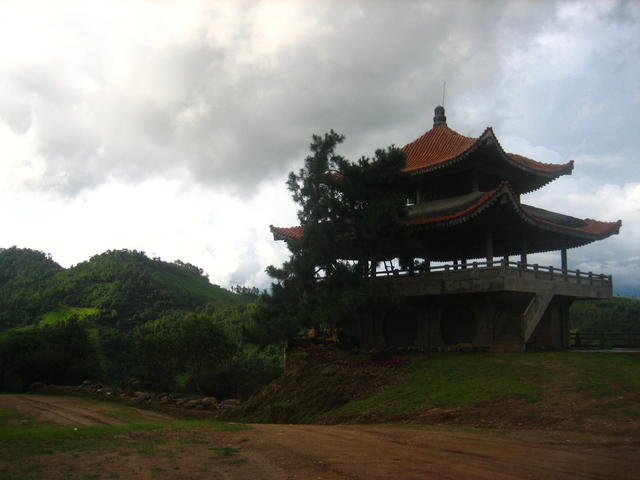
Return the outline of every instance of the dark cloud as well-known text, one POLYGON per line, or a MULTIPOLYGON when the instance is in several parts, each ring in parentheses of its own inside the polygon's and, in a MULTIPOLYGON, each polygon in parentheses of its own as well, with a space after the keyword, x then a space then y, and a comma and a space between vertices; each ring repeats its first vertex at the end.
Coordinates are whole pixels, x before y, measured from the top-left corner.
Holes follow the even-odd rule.
MULTIPOLYGON (((500 79, 500 64, 514 44, 541 29, 554 4, 539 5, 468 1, 464 2, 364 2, 306 3, 294 21, 307 21, 307 29, 273 48, 264 48, 254 13, 265 5, 249 3, 236 14, 237 22, 230 42, 212 42, 207 33, 221 27, 218 9, 207 10, 186 40, 164 42, 160 48, 133 38, 126 47, 135 58, 130 58, 101 41, 80 47, 97 56, 103 55, 110 62, 81 64, 41 65, 10 73, 11 82, 25 103, 3 106, 0 116, 24 131, 27 110, 37 123, 37 151, 46 162, 46 178, 38 185, 71 194, 114 176, 134 182, 148 176, 170 175, 177 166, 185 169, 199 182, 250 189, 267 176, 281 175, 293 161, 303 157, 311 134, 334 128, 349 135, 348 153, 355 157, 391 143, 407 142, 430 126, 431 110, 440 100, 442 82, 447 79, 454 105, 464 96, 481 95, 500 79), (111 72, 109 65, 127 70, 125 74, 111 72), (526 22, 515 30, 512 25, 526 17, 526 22)), ((153 32, 162 40, 164 31, 153 32)))
MULTIPOLYGON (((212 192, 231 190, 246 200, 264 179, 283 181, 288 170, 301 167, 312 134, 334 129, 348 136, 341 152, 353 159, 393 143, 400 146, 418 137, 432 126, 433 107, 442 101, 442 82, 447 81, 446 109, 450 126, 465 135, 477 136, 490 125, 507 148, 543 161, 561 162, 576 159, 573 180, 562 179, 532 196, 531 203, 570 214, 624 222, 620 237, 577 254, 576 262, 619 275, 625 288, 636 283, 638 192, 632 184, 640 182, 637 135, 640 101, 640 2, 437 1, 382 1, 204 2, 200 3, 130 1, 90 13, 62 2, 50 7, 41 6, 39 17, 18 1, 3 10, 0 32, 0 171, 5 185, 73 200, 113 181, 138 186, 151 179, 179 178, 187 190, 196 182, 212 192), (598 189, 607 183, 616 186, 608 197, 598 189)), ((264 268, 255 262, 255 250, 239 244, 248 254, 232 278, 240 284, 264 268)))

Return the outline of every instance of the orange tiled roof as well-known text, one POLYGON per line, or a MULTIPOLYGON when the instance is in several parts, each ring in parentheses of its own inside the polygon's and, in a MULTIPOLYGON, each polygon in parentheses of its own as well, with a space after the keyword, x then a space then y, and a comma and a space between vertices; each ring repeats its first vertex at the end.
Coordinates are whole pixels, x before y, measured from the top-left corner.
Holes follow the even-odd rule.
MULTIPOLYGON (((623 223, 619 220, 615 222, 603 222, 591 219, 585 219, 583 226, 569 226, 547 220, 526 211, 516 198, 508 182, 502 182, 497 188, 485 193, 474 203, 453 213, 445 215, 409 220, 404 221, 407 226, 417 226, 447 222, 461 223, 465 221, 464 217, 475 216, 481 213, 485 207, 489 206, 503 194, 507 194, 523 219, 539 226, 546 226, 558 231, 571 232, 580 236, 586 235, 594 240, 601 239, 617 233, 623 223)), ((279 227, 269 226, 276 240, 298 240, 305 234, 303 226, 289 227, 279 227)))
POLYGON ((586 225, 581 227, 568 227, 556 224, 538 217, 533 216, 538 223, 545 223, 555 227, 565 228, 572 231, 585 233, 591 235, 599 237, 603 237, 619 233, 619 230, 622 225, 622 221, 618 220, 615 222, 604 222, 586 218, 585 221, 586 225))
POLYGON ((285 240, 298 239, 302 238, 304 231, 304 227, 300 226, 288 227, 276 227, 270 224, 270 229, 274 237, 274 240, 285 240))
POLYGON ((563 173, 566 171, 572 171, 575 162, 572 160, 564 164, 552 164, 539 162, 517 154, 509 153, 505 155, 515 162, 525 167, 542 172, 554 174, 559 173, 557 174, 563 173))
POLYGON ((483 207, 491 203, 500 196, 500 194, 506 193, 514 203, 518 211, 522 217, 534 223, 547 225, 558 231, 558 229, 594 237, 604 238, 618 233, 622 224, 621 220, 614 222, 603 222, 591 219, 585 219, 583 226, 572 226, 564 225, 541 218, 524 210, 514 195, 508 182, 504 181, 495 189, 487 192, 483 195, 472 205, 453 213, 442 216, 411 220, 406 222, 407 225, 423 225, 442 222, 446 222, 470 215, 474 215, 480 213, 483 207))
POLYGON ((501 147, 491 128, 487 128, 479 138, 466 137, 456 132, 445 125, 439 125, 428 131, 418 139, 406 145, 402 149, 407 155, 405 172, 417 172, 441 167, 449 162, 453 162, 461 159, 490 139, 497 145, 505 161, 535 173, 558 175, 570 172, 573 168, 573 161, 563 164, 549 164, 536 161, 523 156, 504 152, 501 147))
POLYGON ((452 130, 445 125, 440 125, 428 131, 418 139, 406 145, 402 149, 407 155, 405 171, 411 171, 418 170, 439 164, 455 158, 468 151, 477 141, 477 139, 463 136, 452 130))

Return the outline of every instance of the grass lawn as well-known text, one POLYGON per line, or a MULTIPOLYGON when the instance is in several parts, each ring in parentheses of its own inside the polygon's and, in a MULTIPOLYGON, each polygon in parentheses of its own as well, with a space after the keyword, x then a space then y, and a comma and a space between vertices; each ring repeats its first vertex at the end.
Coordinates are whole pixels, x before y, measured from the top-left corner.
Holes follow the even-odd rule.
POLYGON ((446 410, 454 420, 473 423, 477 421, 522 423, 537 419, 541 422, 559 423, 567 419, 576 423, 586 419, 605 419, 617 422, 632 421, 640 422, 640 356, 581 352, 560 351, 514 354, 468 353, 397 353, 402 361, 396 364, 370 361, 366 355, 332 353, 328 359, 320 355, 299 355, 299 365, 290 371, 260 396, 249 401, 235 418, 247 421, 306 423, 330 423, 418 421, 421 416, 429 423, 428 414, 446 410))
POLYGON ((146 476, 157 477, 161 472, 178 471, 188 467, 188 456, 198 447, 198 455, 202 457, 202 450, 207 453, 201 463, 203 468, 214 462, 229 462, 239 465, 247 460, 239 455, 241 448, 228 446, 218 435, 231 432, 238 432, 246 429, 245 425, 207 421, 186 421, 135 423, 124 425, 107 425, 84 427, 62 426, 36 422, 17 411, 0 408, 0 480, 116 478, 127 478, 134 471, 140 479, 146 476))

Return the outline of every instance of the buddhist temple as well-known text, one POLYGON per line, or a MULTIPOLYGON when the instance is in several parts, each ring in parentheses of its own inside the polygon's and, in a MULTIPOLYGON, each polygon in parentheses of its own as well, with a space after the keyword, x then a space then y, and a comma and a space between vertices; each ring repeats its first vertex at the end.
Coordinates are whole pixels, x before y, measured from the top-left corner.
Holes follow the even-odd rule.
MULTIPOLYGON (((384 268, 370 272, 372 288, 388 288, 407 298, 406 307, 386 312, 367 312, 344 329, 363 349, 406 348, 437 350, 470 346, 505 352, 569 347, 569 306, 577 298, 609 298, 612 294, 612 276, 569 269, 567 251, 608 237, 619 232, 621 221, 607 222, 572 217, 521 203, 521 196, 540 188, 564 175, 570 175, 574 167, 573 161, 563 164, 543 163, 503 150, 492 129, 488 128, 477 138, 463 136, 448 127, 444 107, 435 108, 433 128, 401 149, 406 153, 406 171, 411 175, 413 188, 408 200, 406 225, 416 240, 417 250, 410 254, 421 261, 403 271, 396 263, 384 262, 384 268), (558 251, 559 266, 545 266, 528 263, 528 254, 558 251)), ((302 227, 271 227, 274 239, 295 242, 304 234, 302 227)))

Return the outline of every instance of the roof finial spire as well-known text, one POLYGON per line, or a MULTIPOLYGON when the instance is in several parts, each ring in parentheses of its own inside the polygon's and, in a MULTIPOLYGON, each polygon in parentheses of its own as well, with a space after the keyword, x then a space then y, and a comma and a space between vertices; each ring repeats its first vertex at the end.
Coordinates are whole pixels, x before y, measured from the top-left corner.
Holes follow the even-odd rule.
POLYGON ((434 121, 433 128, 444 125, 445 126, 447 125, 446 121, 445 110, 443 106, 440 105, 435 108, 434 115, 434 121))

